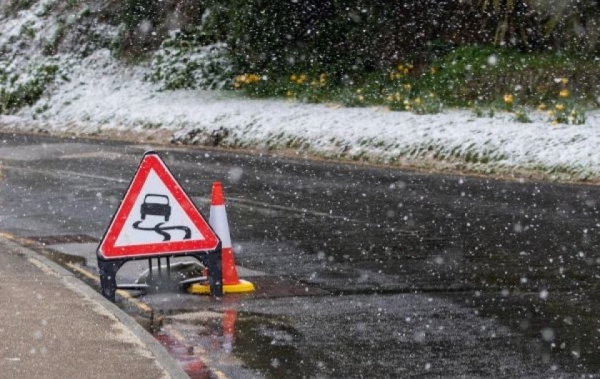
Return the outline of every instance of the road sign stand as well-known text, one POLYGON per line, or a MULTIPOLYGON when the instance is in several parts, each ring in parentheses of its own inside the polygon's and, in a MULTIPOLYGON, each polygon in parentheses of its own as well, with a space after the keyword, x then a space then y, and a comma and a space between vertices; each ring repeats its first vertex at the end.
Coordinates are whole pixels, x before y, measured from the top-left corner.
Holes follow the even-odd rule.
MULTIPOLYGON (((132 284, 117 284, 117 289, 122 289, 136 291, 146 291, 151 287, 145 283, 134 283, 132 284)), ((148 281, 150 284, 153 280, 153 275, 154 275, 153 271, 152 258, 148 258, 148 281)), ((166 256, 167 275, 167 279, 171 279, 171 274, 170 257, 166 256)), ((161 257, 157 257, 158 269, 158 274, 160 279, 162 279, 161 264, 161 257)))
POLYGON ((215 297, 221 297, 223 293, 222 246, 220 239, 172 174, 165 163, 156 152, 150 151, 145 153, 139 166, 97 249, 97 257, 101 280, 102 292, 105 297, 114 302, 116 291, 119 287, 131 289, 139 288, 148 289, 142 285, 128 284, 118 285, 116 281, 117 273, 124 263, 133 260, 148 259, 150 279, 153 275, 152 258, 158 258, 158 275, 162 276, 161 258, 165 257, 167 261, 166 272, 170 276, 170 257, 191 256, 200 261, 209 271, 208 279, 211 295, 215 297))
MULTIPOLYGON (((132 285, 126 284, 118 285, 116 281, 116 275, 120 268, 127 262, 135 259, 128 258, 107 260, 98 256, 98 265, 100 274, 102 293, 108 300, 115 302, 116 296, 116 290, 120 288, 133 290, 140 289, 148 289, 147 285, 134 284, 132 285)), ((220 242, 216 250, 205 252, 198 252, 173 255, 166 257, 169 263, 171 257, 178 256, 190 256, 195 258, 208 268, 208 280, 210 288, 211 296, 219 298, 223 296, 222 271, 222 255, 221 246, 220 242)), ((150 272, 150 276, 152 272, 151 259, 149 259, 150 272)), ((160 256, 159 259, 159 276, 160 274, 160 256)), ((170 270, 168 266, 167 270, 169 274, 170 270)), ((170 263, 166 264, 170 267, 170 263)))

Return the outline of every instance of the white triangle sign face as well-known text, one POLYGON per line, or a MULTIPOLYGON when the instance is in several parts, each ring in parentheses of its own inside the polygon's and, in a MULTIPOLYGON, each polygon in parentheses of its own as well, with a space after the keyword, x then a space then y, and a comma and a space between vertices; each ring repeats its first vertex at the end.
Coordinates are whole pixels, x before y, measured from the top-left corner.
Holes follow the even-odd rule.
POLYGON ((218 247, 219 239, 206 220, 200 213, 164 163, 156 153, 150 152, 145 154, 131 183, 98 248, 98 254, 107 259, 137 258, 210 251, 214 250, 218 247))

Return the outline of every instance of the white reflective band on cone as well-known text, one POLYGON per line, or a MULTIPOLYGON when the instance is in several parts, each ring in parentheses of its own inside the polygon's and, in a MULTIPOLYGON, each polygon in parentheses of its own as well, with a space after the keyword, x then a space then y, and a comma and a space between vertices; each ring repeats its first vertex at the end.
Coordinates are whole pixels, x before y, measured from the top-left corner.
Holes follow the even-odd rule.
POLYGON ((210 225, 221 240, 222 244, 222 248, 231 248, 232 246, 226 211, 224 205, 214 205, 210 207, 209 223, 210 225))

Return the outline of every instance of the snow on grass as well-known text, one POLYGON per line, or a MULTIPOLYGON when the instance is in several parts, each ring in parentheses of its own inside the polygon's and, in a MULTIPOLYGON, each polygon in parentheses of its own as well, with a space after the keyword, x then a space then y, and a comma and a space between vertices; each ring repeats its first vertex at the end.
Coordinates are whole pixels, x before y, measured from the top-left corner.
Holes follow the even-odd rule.
MULTIPOLYGON (((49 130, 96 133, 109 129, 145 131, 155 129, 165 129, 172 132, 176 141, 193 135, 200 143, 210 143, 215 135, 220 135, 220 145, 266 149, 299 149, 317 155, 384 162, 427 160, 461 162, 468 168, 480 171, 520 169, 542 171, 579 179, 596 178, 600 169, 600 154, 596 153, 596 147, 600 142, 599 116, 597 112, 589 113, 586 125, 551 125, 544 114, 531 112, 534 122, 525 124, 514 121, 514 114, 500 113, 493 117, 476 117, 471 110, 450 110, 434 115, 418 115, 408 112, 388 112, 379 108, 352 108, 296 103, 283 100, 254 100, 244 99, 229 91, 158 91, 157 87, 143 80, 145 68, 120 66, 105 49, 83 60, 71 74, 71 81, 62 85, 45 101, 49 109, 40 116, 49 130)), ((19 114, 22 126, 33 119, 33 111, 27 109, 19 114)))
MULTIPOLYGON (((141 132, 166 131, 172 134, 174 142, 203 144, 273 150, 288 149, 319 156, 374 162, 434 167, 448 166, 483 173, 508 173, 516 171, 534 171, 549 179, 572 180, 594 180, 600 177, 600 155, 596 148, 600 143, 600 112, 588 112, 586 125, 552 125, 544 113, 530 111, 531 124, 516 122, 514 114, 498 112, 492 117, 477 117, 472 110, 448 110, 434 115, 419 115, 409 112, 389 112, 381 108, 345 108, 334 105, 305 104, 283 100, 255 100, 243 98, 233 91, 213 91, 191 90, 160 91, 159 86, 144 80, 150 69, 148 65, 127 66, 114 59, 108 50, 102 49, 75 63, 72 56, 62 56, 63 72, 67 66, 69 80, 61 82, 34 106, 22 109, 16 116, 1 116, 1 124, 25 129, 42 128, 50 131, 100 134, 112 131, 136 131, 141 132)), ((19 22, 5 24, 0 33, 3 42, 19 28, 19 22)), ((20 20, 31 20, 33 16, 25 14, 20 20)), ((53 30, 50 24, 43 26, 46 30, 53 30)))

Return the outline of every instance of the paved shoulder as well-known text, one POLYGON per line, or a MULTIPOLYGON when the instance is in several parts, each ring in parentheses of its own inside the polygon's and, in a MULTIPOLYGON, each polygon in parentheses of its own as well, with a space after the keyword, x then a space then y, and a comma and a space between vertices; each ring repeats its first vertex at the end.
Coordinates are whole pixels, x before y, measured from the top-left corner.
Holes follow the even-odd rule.
POLYGON ((26 379, 40 377, 51 379, 87 378, 120 379, 183 379, 189 377, 156 341, 128 315, 58 265, 10 241, 0 238, 0 324, 0 379, 7 378, 26 379))

